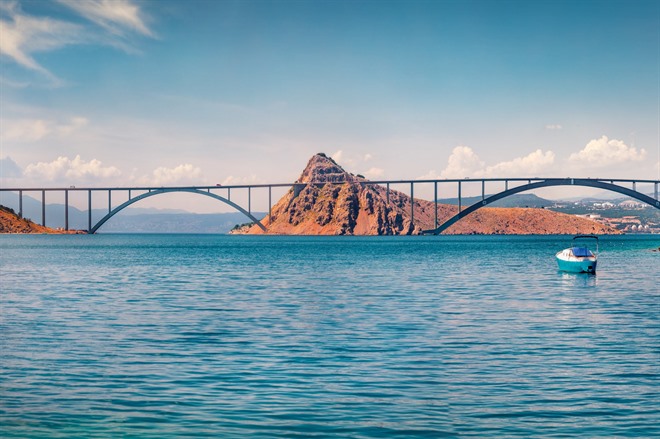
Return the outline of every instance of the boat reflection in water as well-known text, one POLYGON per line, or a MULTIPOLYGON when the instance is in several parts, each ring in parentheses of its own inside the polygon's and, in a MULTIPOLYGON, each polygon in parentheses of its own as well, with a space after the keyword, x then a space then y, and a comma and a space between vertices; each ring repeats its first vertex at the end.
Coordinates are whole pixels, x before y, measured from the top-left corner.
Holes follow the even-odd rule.
POLYGON ((587 287, 594 287, 598 285, 598 277, 593 275, 590 273, 572 273, 561 271, 560 270, 559 275, 561 280, 562 286, 567 287, 570 291, 576 288, 581 289, 587 287))

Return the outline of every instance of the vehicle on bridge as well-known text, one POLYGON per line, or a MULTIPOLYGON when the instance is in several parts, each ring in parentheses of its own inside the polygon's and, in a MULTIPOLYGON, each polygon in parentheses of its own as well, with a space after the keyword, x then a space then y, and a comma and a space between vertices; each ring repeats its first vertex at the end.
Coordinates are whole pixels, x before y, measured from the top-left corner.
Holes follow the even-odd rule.
POLYGON ((577 273, 586 273, 595 274, 597 265, 598 243, 598 237, 594 235, 578 235, 573 238, 572 246, 557 253, 556 257, 559 268, 562 271, 577 273), (578 246, 576 242, 579 239, 595 239, 596 243, 596 251, 595 253, 587 248, 586 245, 578 246))

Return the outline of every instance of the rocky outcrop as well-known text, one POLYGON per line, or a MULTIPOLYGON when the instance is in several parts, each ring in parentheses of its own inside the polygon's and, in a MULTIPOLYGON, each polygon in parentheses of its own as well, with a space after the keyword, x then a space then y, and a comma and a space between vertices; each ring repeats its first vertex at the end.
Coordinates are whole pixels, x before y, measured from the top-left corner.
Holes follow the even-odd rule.
MULTIPOLYGON (((347 172, 332 159, 321 153, 313 156, 292 188, 273 206, 270 217, 263 218, 262 222, 271 234, 320 235, 402 235, 419 234, 423 230, 432 229, 434 225, 436 204, 430 201, 410 198, 407 194, 377 185, 362 184, 368 180, 347 172)), ((443 233, 450 234, 576 234, 581 233, 614 234, 620 232, 594 221, 540 209, 496 208, 483 208, 461 220, 443 233)), ((458 212, 457 206, 437 204, 438 220, 440 224, 458 212)), ((260 234, 264 232, 256 226, 239 229, 233 233, 260 234)))
POLYGON ((59 229, 54 229, 37 224, 28 219, 21 218, 11 209, 0 205, 0 233, 25 234, 83 234, 87 232, 74 230, 66 231, 59 229))

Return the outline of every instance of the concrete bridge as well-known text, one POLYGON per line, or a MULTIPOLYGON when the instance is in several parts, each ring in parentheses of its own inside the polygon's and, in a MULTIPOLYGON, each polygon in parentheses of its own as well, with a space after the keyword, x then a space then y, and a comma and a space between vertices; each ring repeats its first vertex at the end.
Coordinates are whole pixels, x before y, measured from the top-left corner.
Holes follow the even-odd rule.
MULTIPOLYGON (((415 186, 432 184, 434 188, 435 212, 435 228, 422 232, 426 234, 439 234, 458 221, 471 213, 496 201, 520 192, 551 186, 580 186, 597 188, 625 195, 660 209, 659 189, 660 180, 624 179, 560 178, 533 178, 443 179, 362 181, 361 185, 379 185, 385 187, 388 201, 391 185, 410 185, 410 196, 413 200, 415 186), (458 203, 458 213, 442 223, 437 222, 438 186, 452 185, 456 187, 458 203), (462 192, 465 184, 481 184, 481 200, 463 209, 462 200, 462 192), (504 184, 504 189, 492 195, 486 196, 486 185, 504 184), (653 197, 636 190, 638 185, 653 185, 653 197)), ((261 221, 252 214, 252 190, 268 190, 269 218, 272 210, 272 189, 286 187, 298 192, 308 185, 347 184, 322 182, 299 183, 288 183, 222 186, 149 187, 90 187, 46 188, 0 188, 0 192, 10 192, 18 194, 19 216, 23 217, 23 198, 25 192, 36 192, 41 194, 41 224, 46 226, 46 193, 64 193, 65 230, 69 230, 69 192, 87 192, 88 232, 95 233, 98 229, 115 215, 127 207, 143 199, 167 193, 186 193, 207 196, 224 203, 241 212, 263 230, 268 231, 261 221), (92 197, 93 193, 107 193, 107 214, 97 222, 92 222, 92 197), (247 191, 247 206, 242 206, 231 200, 232 192, 247 191), (113 194, 115 200, 120 199, 124 201, 113 205, 113 194)), ((414 203, 411 203, 411 218, 414 223, 414 203)))

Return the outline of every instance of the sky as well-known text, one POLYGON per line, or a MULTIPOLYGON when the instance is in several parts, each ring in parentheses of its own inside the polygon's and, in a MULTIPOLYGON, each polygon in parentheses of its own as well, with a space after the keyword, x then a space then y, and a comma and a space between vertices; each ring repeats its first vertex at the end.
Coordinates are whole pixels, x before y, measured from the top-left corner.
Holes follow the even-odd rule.
MULTIPOLYGON (((294 182, 313 153, 324 152, 350 171, 375 179, 514 177, 586 177, 660 179, 660 2, 639 0, 562 1, 472 0, 403 1, 387 0, 278 1, 0 0, 0 185, 7 187, 26 187, 237 184, 294 182)), ((203 211, 216 209, 211 199, 175 206, 153 199, 153 205, 203 211)))

